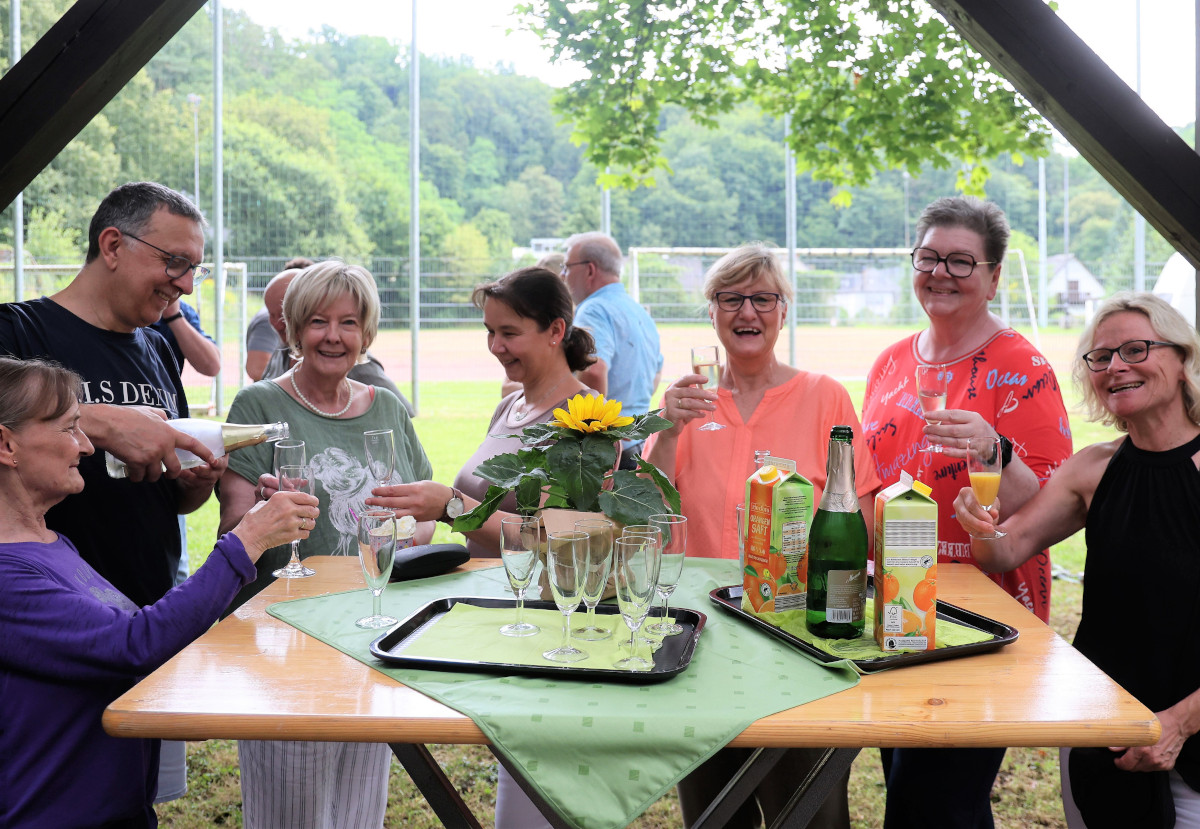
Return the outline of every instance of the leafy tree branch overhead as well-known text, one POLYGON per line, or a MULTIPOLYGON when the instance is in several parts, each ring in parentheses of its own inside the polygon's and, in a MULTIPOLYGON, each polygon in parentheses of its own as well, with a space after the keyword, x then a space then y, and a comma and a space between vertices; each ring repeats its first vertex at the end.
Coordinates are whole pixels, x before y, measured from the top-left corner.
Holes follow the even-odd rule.
POLYGON ((595 167, 615 171, 600 179, 609 186, 653 185, 655 172, 670 170, 661 152, 660 118, 665 104, 680 104, 698 124, 715 127, 716 116, 749 99, 772 116, 792 115, 791 142, 800 170, 836 185, 835 202, 849 202, 848 187, 866 185, 878 170, 903 169, 916 176, 925 163, 940 168, 959 166, 958 187, 979 194, 988 176, 987 161, 1008 152, 1015 158, 1044 155, 1049 149, 1049 125, 935 12, 920 0, 687 0, 678 3, 645 0, 533 0, 518 7, 524 25, 540 37, 554 59, 578 62, 590 75, 560 92, 554 105, 574 127, 574 137, 595 167))

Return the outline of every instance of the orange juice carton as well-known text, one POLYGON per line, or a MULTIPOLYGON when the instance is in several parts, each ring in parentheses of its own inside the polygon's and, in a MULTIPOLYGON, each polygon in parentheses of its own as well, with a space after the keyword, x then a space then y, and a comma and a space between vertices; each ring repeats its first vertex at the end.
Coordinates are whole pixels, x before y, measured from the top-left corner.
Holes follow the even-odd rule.
POLYGON ((804 611, 806 597, 808 532, 814 511, 813 484, 797 473, 795 461, 767 456, 762 466, 751 475, 746 484, 744 556, 742 609, 754 613, 804 611))
POLYGON ((936 639, 936 581, 938 508, 927 485, 914 479, 907 473, 901 473, 901 480, 878 493, 875 500, 874 637, 881 649, 888 652, 933 650, 936 639))

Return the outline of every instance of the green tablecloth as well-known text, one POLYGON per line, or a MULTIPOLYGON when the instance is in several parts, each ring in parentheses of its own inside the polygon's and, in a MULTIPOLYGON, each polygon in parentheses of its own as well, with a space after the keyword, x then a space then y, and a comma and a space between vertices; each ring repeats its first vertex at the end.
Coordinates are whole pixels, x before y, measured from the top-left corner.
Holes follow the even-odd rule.
MULTIPOLYGON (((648 686, 424 670, 398 669, 372 659, 368 646, 379 632, 358 630, 353 621, 366 614, 371 604, 366 590, 274 603, 269 613, 389 676, 469 716, 488 737, 495 750, 517 766, 554 808, 578 829, 606 829, 626 826, 684 776, 757 719, 855 686, 859 676, 845 665, 822 667, 781 642, 724 613, 708 600, 708 591, 738 581, 737 563, 724 560, 690 559, 671 603, 707 613, 708 619, 689 668, 670 680, 648 686)), ((401 619, 433 600, 451 596, 504 596, 507 582, 501 567, 390 585, 384 596, 384 611, 401 619)))

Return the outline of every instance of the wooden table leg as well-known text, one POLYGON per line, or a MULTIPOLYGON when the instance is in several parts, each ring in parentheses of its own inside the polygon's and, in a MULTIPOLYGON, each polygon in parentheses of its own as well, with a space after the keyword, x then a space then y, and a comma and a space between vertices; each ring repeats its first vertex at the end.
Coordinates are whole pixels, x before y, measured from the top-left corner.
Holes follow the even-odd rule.
POLYGON ((427 747, 420 744, 390 743, 390 748, 429 804, 442 824, 449 829, 481 829, 481 825, 472 813, 427 747))

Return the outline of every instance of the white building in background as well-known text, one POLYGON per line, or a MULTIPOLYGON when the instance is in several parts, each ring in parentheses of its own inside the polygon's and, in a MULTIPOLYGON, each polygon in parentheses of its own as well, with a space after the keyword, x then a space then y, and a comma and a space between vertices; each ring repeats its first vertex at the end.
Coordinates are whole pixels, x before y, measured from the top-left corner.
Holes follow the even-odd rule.
POLYGON ((1166 262, 1153 288, 1153 293, 1168 302, 1186 318, 1191 325, 1196 325, 1195 312, 1196 270, 1180 253, 1176 252, 1166 262))
POLYGON ((1084 317, 1091 304, 1105 296, 1107 292, 1104 287, 1085 265, 1076 258, 1074 254, 1057 254, 1047 257, 1049 276, 1046 289, 1052 298, 1052 305, 1062 309, 1070 316, 1084 317))

